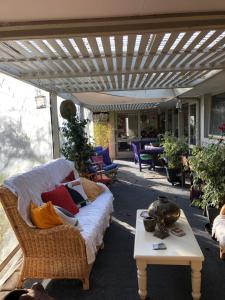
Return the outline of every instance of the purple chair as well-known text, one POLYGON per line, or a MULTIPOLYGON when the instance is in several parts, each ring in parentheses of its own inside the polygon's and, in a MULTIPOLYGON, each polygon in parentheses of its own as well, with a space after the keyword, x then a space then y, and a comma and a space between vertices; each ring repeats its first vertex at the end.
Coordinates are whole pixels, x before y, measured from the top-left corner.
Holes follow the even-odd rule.
POLYGON ((141 153, 144 152, 140 150, 140 148, 139 143, 136 143, 132 142, 131 144, 131 148, 134 155, 134 160, 135 164, 138 163, 139 163, 139 170, 142 171, 142 164, 146 164, 150 165, 150 169, 155 169, 154 159, 153 159, 152 155, 145 153, 141 153))

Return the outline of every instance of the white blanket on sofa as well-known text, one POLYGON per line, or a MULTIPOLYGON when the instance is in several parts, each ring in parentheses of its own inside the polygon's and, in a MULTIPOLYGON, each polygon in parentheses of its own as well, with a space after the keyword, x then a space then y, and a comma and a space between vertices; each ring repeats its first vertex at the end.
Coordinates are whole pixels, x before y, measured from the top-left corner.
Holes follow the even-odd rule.
POLYGON ((212 230, 212 236, 216 235, 215 236, 215 237, 219 243, 222 248, 225 249, 225 215, 218 215, 214 220, 212 230))
POLYGON ((86 249, 88 264, 94 263, 96 253, 97 251, 97 247, 101 245, 103 241, 104 232, 109 225, 110 219, 110 215, 113 211, 113 196, 109 189, 105 185, 105 191, 96 198, 91 204, 81 208, 76 215, 77 220, 78 218, 79 225, 81 229, 81 234, 85 241, 86 249))
POLYGON ((4 185, 14 193, 18 198, 18 210, 21 216, 28 225, 34 227, 30 220, 30 213, 29 209, 31 200, 38 205, 42 205, 41 193, 49 191, 55 188, 55 186, 61 182, 74 168, 73 163, 67 160, 61 158, 59 159, 53 160, 43 165, 37 167, 25 173, 14 176, 4 181, 4 185))

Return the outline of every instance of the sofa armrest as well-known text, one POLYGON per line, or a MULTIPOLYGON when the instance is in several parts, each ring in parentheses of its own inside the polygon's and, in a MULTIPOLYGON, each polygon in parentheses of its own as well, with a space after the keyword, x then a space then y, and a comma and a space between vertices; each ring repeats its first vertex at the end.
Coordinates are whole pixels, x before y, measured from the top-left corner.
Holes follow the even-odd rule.
POLYGON ((86 252, 85 241, 81 235, 79 230, 71 225, 61 225, 48 229, 40 229, 28 227, 26 232, 20 240, 20 244, 22 249, 26 255, 31 257, 42 256, 47 258, 60 257, 66 257, 70 256, 75 258, 73 259, 86 259, 86 252))

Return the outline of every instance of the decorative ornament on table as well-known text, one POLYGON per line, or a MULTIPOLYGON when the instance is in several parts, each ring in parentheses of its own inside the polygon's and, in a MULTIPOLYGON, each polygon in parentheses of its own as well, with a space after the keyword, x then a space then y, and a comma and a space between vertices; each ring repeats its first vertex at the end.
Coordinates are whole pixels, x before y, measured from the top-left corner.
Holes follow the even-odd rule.
POLYGON ((164 196, 160 196, 159 195, 158 200, 155 201, 149 206, 148 211, 149 216, 155 218, 156 220, 156 229, 154 235, 162 239, 168 236, 169 236, 167 226, 169 226, 173 224, 177 221, 180 216, 180 209, 178 205, 168 199, 168 198, 164 196))

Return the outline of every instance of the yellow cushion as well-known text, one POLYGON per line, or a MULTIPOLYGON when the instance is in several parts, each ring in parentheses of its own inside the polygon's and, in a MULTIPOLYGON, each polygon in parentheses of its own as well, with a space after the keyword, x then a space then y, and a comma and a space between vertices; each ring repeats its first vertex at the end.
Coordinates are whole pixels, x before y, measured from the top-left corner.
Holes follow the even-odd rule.
POLYGON ((62 221, 55 211, 54 207, 51 201, 49 201, 41 206, 37 206, 33 203, 31 201, 31 218, 34 225, 39 228, 44 229, 54 227, 58 225, 62 225, 63 223, 62 221))
POLYGON ((98 185, 94 182, 85 178, 81 177, 81 182, 84 190, 88 198, 88 199, 92 201, 96 199, 97 196, 101 194, 104 190, 104 188, 103 187, 98 185))

